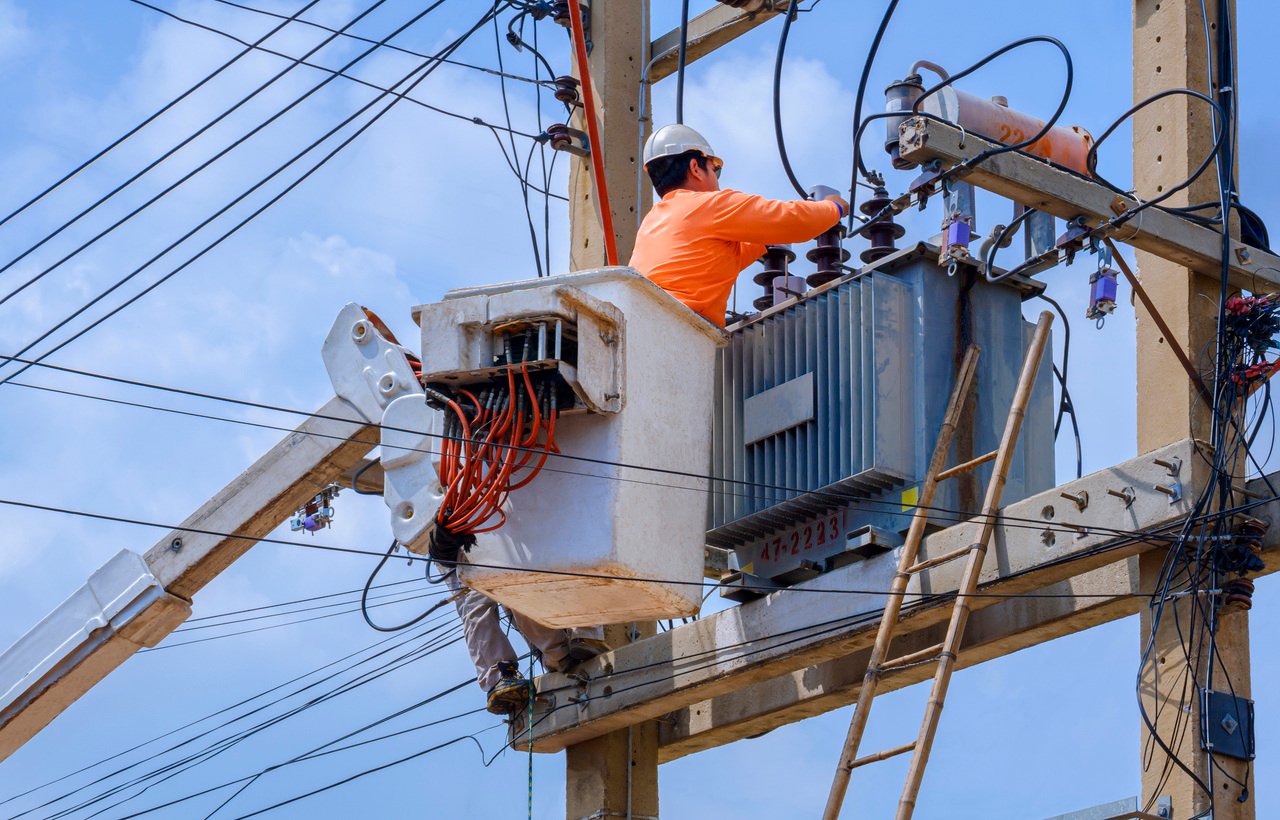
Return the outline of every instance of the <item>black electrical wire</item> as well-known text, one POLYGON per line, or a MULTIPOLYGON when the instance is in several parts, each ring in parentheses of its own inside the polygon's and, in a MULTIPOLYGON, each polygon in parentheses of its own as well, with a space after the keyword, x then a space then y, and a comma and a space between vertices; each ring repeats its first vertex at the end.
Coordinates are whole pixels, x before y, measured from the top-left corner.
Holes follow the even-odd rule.
MULTIPOLYGON (((628 464, 559 452, 557 458, 699 480, 715 481, 743 489, 730 494, 743 495, 747 491, 764 490, 785 493, 807 493, 841 502, 856 502, 876 508, 885 508, 886 514, 910 517, 914 512, 900 510, 899 504, 831 491, 813 491, 766 483, 706 476, 675 470, 628 464)), ((301 416, 308 418, 352 424, 361 424, 348 418, 298 410, 121 378, 60 366, 9 357, 0 354, 0 359, 9 359, 43 368, 102 380, 301 416)), ((200 418, 266 428, 299 435, 299 430, 156 406, 31 385, 24 385, 36 389, 200 418)), ((586 476, 627 483, 646 484, 701 492, 703 489, 611 476, 603 476, 544 465, 544 471, 586 476)), ((958 522, 981 517, 980 513, 935 506, 926 506, 934 520, 958 522)), ((1054 529, 1055 525, 1037 519, 1000 515, 1001 524, 1014 528, 1054 529)), ((425 435, 442 440, 454 440, 458 437, 385 426, 381 429, 425 435)), ((351 441, 344 436, 303 430, 303 435, 332 440, 351 441)), ((1096 532, 1124 536, 1132 533, 1112 528, 1094 528, 1096 532)), ((512 445, 493 445, 521 452, 530 449, 512 445)), ((407 448, 411 450, 436 455, 438 450, 407 448)), ((360 442, 373 447, 378 441, 360 442)))
MULTIPOLYGON (((343 70, 335 69, 303 59, 297 62, 302 66, 335 75, 373 90, 390 93, 410 103, 434 112, 480 126, 505 132, 536 141, 540 139, 540 135, 492 124, 477 116, 462 114, 434 105, 410 96, 389 90, 385 87, 350 74, 343 70)), ((138 5, 145 7, 174 20, 217 35, 241 44, 249 45, 257 51, 291 61, 296 59, 289 54, 259 45, 251 45, 241 38, 224 30, 181 16, 171 11, 161 8, 143 0, 128 0, 138 5)), ((446 64, 454 64, 446 60, 440 61, 446 64)), ((496 71, 499 76, 506 76, 496 71)))
POLYGON ((321 0, 311 0, 291 15, 275 14, 282 22, 271 29, 250 46, 242 50, 116 139, 42 190, 17 208, 0 219, 0 227, 41 200, 149 125, 239 61, 256 47, 298 19, 300 15, 315 6, 321 0))
MULTIPOLYGON (((450 631, 441 636, 433 638, 432 642, 403 654, 380 667, 365 673, 284 713, 265 720, 234 735, 221 739, 182 759, 152 770, 128 782, 111 787, 105 791, 50 816, 52 820, 101 802, 135 786, 146 784, 140 791, 121 802, 136 798, 152 787, 175 777, 224 753, 246 740, 295 716, 357 689, 460 641, 462 636, 449 637, 450 631)), ((457 632, 457 628, 451 628, 450 632, 457 632)))
POLYGON ((1225 125, 1225 114, 1219 104, 1205 94, 1191 89, 1173 88, 1150 96, 1134 105, 1112 123, 1090 147, 1086 157, 1086 165, 1090 174, 1095 180, 1114 192, 1124 195, 1129 194, 1099 174, 1097 170, 1097 151, 1099 146, 1122 124, 1137 112, 1158 101, 1171 96, 1182 95, 1203 101, 1211 107, 1215 123, 1215 139, 1212 149, 1190 176, 1151 199, 1142 201, 1113 220, 1111 224, 1121 224, 1147 208, 1155 207, 1192 184, 1212 165, 1226 146, 1226 138, 1229 129, 1225 125))
MULTIPOLYGON (((131 297, 58 344, 36 357, 38 362, 68 345, 131 305, 211 251, 293 190, 361 135, 397 103, 399 98, 393 98, 389 103, 279 192, 189 258, 131 297)), ((387 95, 382 94, 372 100, 250 188, 171 244, 167 248, 99 294, 23 348, 22 354, 28 351, 212 222, 375 105, 387 95)), ((439 61, 420 65, 392 86, 397 87, 403 83, 411 81, 405 93, 409 93, 440 65, 439 61)), ((494 9, 490 9, 475 25, 444 49, 442 53, 451 53, 487 22, 494 9)), ((438 0, 390 35, 388 39, 442 4, 446 0, 438 0)), ((25 371, 28 365, 1 379, 0 385, 25 371)))
MULTIPOLYGON (((537 80, 536 70, 539 65, 546 70, 551 81, 557 76, 551 64, 547 59, 538 49, 536 45, 532 45, 523 40, 522 36, 523 28, 523 18, 531 12, 525 10, 513 16, 508 23, 507 41, 518 50, 528 49, 535 58, 535 80, 537 80), (521 27, 521 33, 516 33, 515 26, 518 21, 521 27)), ((537 29, 535 16, 534 32, 537 29)), ((566 105, 567 109, 571 107, 566 105)))
POLYGON ((868 51, 858 83, 855 98, 852 132, 855 136, 853 143, 853 165, 850 181, 850 204, 847 229, 852 230, 854 226, 856 197, 859 173, 868 182, 874 184, 880 180, 873 177, 864 163, 859 140, 856 135, 859 134, 866 88, 868 84, 871 70, 881 42, 898 4, 899 0, 890 0, 880 22, 868 51))
MULTIPOLYGON (((0 505, 30 509, 172 531, 232 538, 259 543, 276 544, 326 552, 381 557, 385 554, 356 548, 321 544, 312 544, 268 537, 226 533, 205 529, 173 525, 54 506, 0 499, 0 505)), ((963 597, 1004 599, 1011 598, 1090 598, 1147 597, 1130 593, 1080 595, 1072 593, 998 593, 966 593, 963 597)), ((596 573, 530 568, 469 561, 469 566, 542 575, 596 579, 613 577, 596 573)), ((747 584, 737 588, 789 592, 879 595, 886 594, 886 590, 857 589, 798 586, 779 589, 775 586, 758 587, 747 584)), ((686 586, 708 586, 709 582, 634 576, 631 581, 686 586)), ((1165 527, 1122 534, 1129 541, 1152 541, 1165 527)), ((1236 506, 1231 512, 1238 513, 1278 500, 1279 496, 1236 506)), ((1108 544, 1098 548, 1098 554, 1118 548, 1124 544, 1108 544)), ((1110 528, 1092 527, 1091 532, 1112 535, 1110 528)), ((405 560, 427 562, 427 558, 410 554, 405 560)), ((1009 524, 1001 517, 1001 525, 1009 529, 1009 524)), ((1078 529, 1059 530, 1078 534, 1078 529)), ((1041 531, 1050 527, 1042 522, 1041 531)), ((1069 560, 1074 560, 1081 555, 1072 555, 1069 560)), ((953 597, 957 593, 943 593, 953 597)))
POLYGON ((689 11, 689 0, 681 0, 681 13, 679 31, 678 57, 676 79, 675 120, 676 124, 684 124, 684 91, 687 56, 689 11))
MULTIPOLYGON (((353 657, 380 647, 374 654, 329 674, 203 731, 106 774, 12 817, 17 818, 64 800, 121 774, 149 763, 232 725, 336 679, 346 673, 396 651, 409 644, 439 631, 444 627, 434 627, 414 635, 384 638, 365 648, 215 712, 78 770, 9 799, 15 799, 120 757, 126 754, 270 694, 353 657)), ((362 673, 351 681, 339 684, 291 711, 286 717, 297 714, 350 691, 348 687, 363 685, 360 681, 373 673, 362 673)), ((257 724, 233 737, 245 737, 269 727, 284 718, 278 717, 257 724)), ((401 655, 375 669, 375 673, 413 655, 412 651, 406 655, 401 655)), ((166 771, 170 767, 161 767, 146 776, 151 777, 166 771)), ((199 755, 215 748, 217 744, 204 748, 199 755)))
POLYGON ((385 554, 379 561, 366 582, 361 596, 360 609, 363 618, 367 625, 377 631, 386 633, 398 632, 415 625, 431 615, 437 610, 451 602, 452 598, 446 598, 437 602, 418 615, 402 623, 389 626, 381 625, 374 622, 369 615, 367 601, 369 592, 377 575, 400 545, 394 539, 385 554))
MULTIPOLYGON (((135 786, 142 786, 139 790, 86 816, 94 817, 138 798, 154 787, 171 780, 217 757, 264 730, 280 724, 315 705, 309 704, 278 717, 238 737, 228 739, 207 748, 201 753, 168 765, 135 779, 128 783, 118 785, 81 803, 51 816, 50 820, 62 817, 114 797, 135 786)), ((357 688, 461 641, 461 635, 455 635, 447 640, 437 639, 434 645, 412 653, 388 668, 379 671, 333 695, 335 697, 357 688)))
POLYGON ((430 704, 473 684, 471 680, 466 680, 438 692, 424 700, 360 727, 326 743, 308 750, 285 761, 267 767, 254 774, 221 784, 130 815, 128 817, 137 817, 240 783, 241 787, 216 807, 207 817, 211 817, 227 805, 265 775, 298 763, 364 746, 440 724, 482 711, 483 708, 465 712, 407 729, 333 748, 337 744, 409 712, 430 704))
POLYGON ((801 198, 808 199, 809 195, 797 178, 790 163, 785 144, 781 111, 781 78, 786 45, 791 25, 796 16, 796 8, 798 0, 789 0, 787 10, 785 11, 775 59, 772 94, 775 136, 781 162, 785 173, 789 181, 801 198))
MULTIPOLYGON (((364 606, 359 605, 339 611, 294 620, 238 630, 174 643, 166 642, 154 647, 145 647, 138 650, 139 654, 151 653, 159 651, 251 634, 304 623, 308 623, 360 612, 368 619, 367 610, 441 595, 439 591, 432 590, 411 596, 364 606)), ((222 627, 225 624, 207 624, 200 626, 175 630, 172 634, 178 634, 192 631, 222 627)), ((428 615, 448 602, 443 600, 428 610, 428 615)), ((268 615, 245 620, 253 621, 277 617, 268 615)), ((379 631, 389 632, 400 631, 392 629, 379 629, 379 631)), ((410 623, 416 624, 420 618, 410 623)))
MULTIPOLYGON (((1064 415, 1070 415, 1075 441, 1077 478, 1082 477, 1082 446, 1078 422, 1073 402, 1070 395, 1067 381, 1071 340, 1070 323, 1066 313, 1058 302, 1042 293, 1038 297, 1052 306, 1061 318, 1064 330, 1062 365, 1060 371, 1055 365, 1054 373, 1059 382, 1061 395, 1054 425, 1054 433, 1056 438, 1064 415)), ((1024 213, 1030 212, 1028 208, 1024 213)))
POLYGON ((360 778, 365 777, 422 757, 468 739, 476 743, 480 749, 483 757, 484 749, 472 735, 464 735, 397 759, 358 772, 340 780, 295 796, 249 813, 240 816, 235 820, 245 820, 292 804, 339 787, 360 778))
MULTIPOLYGON (((340 31, 316 22, 304 19, 296 19, 297 23, 320 30, 339 34, 345 39, 377 45, 382 49, 424 59, 431 58, 427 54, 392 44, 381 44, 376 40, 351 33, 347 31, 340 31)), ((501 72, 488 67, 443 58, 442 63, 492 75, 499 75, 511 80, 529 83, 543 83, 544 81, 516 74, 501 72)), ((282 14, 265 9, 254 7, 231 0, 213 0, 223 5, 247 11, 259 15, 276 18, 283 18, 282 14)))
MULTIPOLYGON (((264 610, 315 602, 332 598, 353 595, 357 595, 361 592, 361 588, 330 593, 282 602, 235 610, 226 611, 200 617, 188 618, 184 623, 189 624, 259 612, 264 610)), ((419 583, 423 579, 409 579, 376 585, 373 589, 385 589, 396 586, 419 583)), ((390 594, 400 594, 408 590, 390 594)), ((342 603, 355 603, 351 601, 342 603)))
MULTIPOLYGON (((413 638, 406 639, 402 636, 392 636, 380 639, 369 645, 281 683, 158 735, 58 777, 44 782, 0 801, 2 806, 114 760, 156 742, 257 700, 368 651, 372 650, 383 644, 399 639, 405 642, 413 638)), ((172 750, 177 747, 172 747, 161 754, 172 750)), ((111 776, 125 770, 119 770, 111 776)))
MULTIPOLYGON (((171 634, 176 634, 243 623, 258 621, 332 608, 356 605, 360 602, 356 599, 326 603, 292 610, 262 613, 259 610, 283 606, 279 604, 252 608, 229 614, 246 616, 220 620, 229 616, 225 614, 197 619, 189 619, 171 634), (202 622, 191 625, 194 620, 202 622), (217 623, 206 623, 215 619, 217 623), (256 612, 260 614, 250 614, 256 612)), ((369 600, 385 600, 389 598, 397 598, 393 603, 441 594, 437 590, 402 589, 371 596, 369 600)), ((409 579, 398 584, 421 582, 424 579, 409 579)), ((392 584, 379 584, 374 589, 384 589, 392 584)), ((358 589, 353 592, 358 595, 362 590, 358 589)))
MULTIPOLYGON (((528 164, 523 174, 516 170, 517 180, 520 186, 522 201, 534 257, 537 278, 541 278, 549 272, 543 272, 542 257, 529 199, 528 164)), ((509 129, 512 125, 512 121, 505 79, 500 76, 499 81, 501 97, 505 120, 509 129)), ((493 22, 495 50, 500 71, 504 69, 498 19, 495 14, 493 22)), ((513 135, 509 135, 512 161, 508 163, 514 167, 518 154, 513 135)), ((529 158, 531 162, 534 147, 530 146, 529 158)))
POLYGON ((1059 120, 1071 96, 1074 79, 1073 62, 1068 48, 1058 39, 1043 35, 1036 35, 1012 42, 989 54, 963 70, 950 76, 927 90, 914 101, 913 114, 921 116, 920 105, 925 99, 985 66, 993 60, 1012 50, 1036 43, 1045 43, 1055 46, 1063 56, 1065 67, 1065 77, 1063 93, 1054 112, 1037 133, 1022 141, 986 150, 948 170, 943 177, 947 177, 961 172, 956 169, 970 169, 994 156, 1013 151, 1020 151, 1033 145, 1049 133, 1059 120))
MULTIPOLYGON (((365 746, 460 719, 474 716, 486 711, 483 706, 475 709, 456 714, 339 747, 310 753, 280 764, 276 764, 255 774, 233 781, 228 781, 219 785, 128 815, 128 817, 137 817, 175 805, 186 800, 202 796, 243 781, 248 781, 244 786, 215 809, 214 814, 224 807, 259 777, 270 772, 278 770, 298 762, 303 762, 365 746)), ((466 681, 456 688, 462 688, 471 685, 471 681, 466 681)), ((504 725, 500 723, 488 728, 497 728, 504 725)))
POLYGON ((359 479, 374 466, 381 466, 380 458, 375 458, 362 465, 353 475, 351 481, 351 488, 356 494, 363 495, 381 496, 381 493, 362 490, 359 487, 359 479))
MULTIPOLYGON (((333 34, 276 73, 188 136, 60 225, 0 267, 2 274, 71 227, 231 115, 298 67, 302 61, 313 55, 338 36, 333 34)), ((50 265, 43 268, 0 299, 0 306, 40 280, 191 179, 332 81, 339 75, 334 72, 307 92, 217 153, 105 228, 50 265)), ((354 25, 381 6, 386 0, 376 1, 343 27, 354 25)), ((342 73, 373 51, 372 47, 339 69, 342 73)))

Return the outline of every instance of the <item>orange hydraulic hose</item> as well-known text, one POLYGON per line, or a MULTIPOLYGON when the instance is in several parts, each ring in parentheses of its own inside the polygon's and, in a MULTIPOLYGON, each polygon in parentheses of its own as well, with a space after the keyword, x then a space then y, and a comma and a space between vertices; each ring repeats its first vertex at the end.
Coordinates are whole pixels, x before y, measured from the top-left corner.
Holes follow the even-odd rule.
POLYGON ((568 2, 576 65, 579 70, 580 85, 591 155, 591 164, 604 236, 607 264, 613 267, 619 264, 617 246, 604 170, 601 141, 599 137, 594 99, 585 40, 585 34, 580 5, 576 0, 568 2))

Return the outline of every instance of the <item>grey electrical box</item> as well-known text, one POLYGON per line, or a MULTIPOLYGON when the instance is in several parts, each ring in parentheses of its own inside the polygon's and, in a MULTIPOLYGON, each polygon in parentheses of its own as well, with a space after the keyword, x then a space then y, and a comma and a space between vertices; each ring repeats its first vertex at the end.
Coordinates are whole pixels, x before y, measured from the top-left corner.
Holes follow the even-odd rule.
MULTIPOLYGON (((950 275, 937 262, 938 248, 921 243, 879 260, 861 271, 783 303, 729 328, 730 344, 718 353, 713 441, 713 486, 707 542, 736 552, 738 568, 759 578, 785 581, 814 566, 864 557, 867 527, 881 533, 876 543, 890 549, 906 527, 954 382, 955 370, 969 340, 981 346, 974 405, 966 412, 953 446, 953 464, 982 454, 998 446, 1033 326, 1022 318, 1021 303, 1043 287, 1030 279, 1012 279, 996 284, 950 275)), ((1045 351, 1005 492, 1007 503, 1054 486, 1053 396, 1051 354, 1045 351)), ((979 507, 991 466, 941 485, 933 506, 973 512, 979 507)), ((967 517, 934 512, 931 522, 942 527, 967 517)))
POLYGON ((1254 719, 1254 704, 1251 700, 1222 691, 1204 690, 1201 714, 1201 749, 1243 760, 1253 760, 1255 756, 1254 719))

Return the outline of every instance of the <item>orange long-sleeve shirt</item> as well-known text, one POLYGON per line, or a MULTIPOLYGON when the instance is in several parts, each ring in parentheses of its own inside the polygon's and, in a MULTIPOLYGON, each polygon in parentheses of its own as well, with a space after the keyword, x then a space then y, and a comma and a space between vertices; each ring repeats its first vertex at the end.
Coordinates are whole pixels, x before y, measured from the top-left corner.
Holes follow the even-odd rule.
POLYGON ((629 264, 679 300, 715 324, 723 327, 726 306, 738 274, 764 253, 765 245, 807 242, 839 221, 841 208, 832 201, 779 201, 731 190, 705 192, 677 189, 655 204, 643 220, 629 264))

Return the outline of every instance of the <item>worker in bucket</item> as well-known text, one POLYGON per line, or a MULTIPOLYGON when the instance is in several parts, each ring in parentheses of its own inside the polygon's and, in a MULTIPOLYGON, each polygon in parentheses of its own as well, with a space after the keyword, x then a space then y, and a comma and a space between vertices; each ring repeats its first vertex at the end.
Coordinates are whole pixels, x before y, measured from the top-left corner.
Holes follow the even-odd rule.
POLYGON ((719 187, 719 178, 723 163, 700 133, 680 123, 663 126, 651 134, 644 147, 643 164, 660 199, 643 219, 629 264, 677 299, 719 327, 723 327, 728 299, 739 274, 765 252, 766 245, 808 242, 837 223, 848 212, 848 203, 835 193, 820 200, 781 201, 719 187))
MULTIPOLYGON (((461 550, 475 543, 474 535, 452 534, 439 525, 431 530, 429 552, 433 560, 449 569, 444 580, 455 595, 457 609, 464 628, 464 639, 477 672, 477 681, 487 694, 486 708, 490 713, 511 716, 528 709, 532 693, 532 684, 520 671, 517 654, 502 625, 497 602, 485 595, 462 584, 454 568, 461 550)), ((549 627, 507 608, 507 616, 548 671, 566 671, 606 650, 602 627, 564 629, 549 627)))

